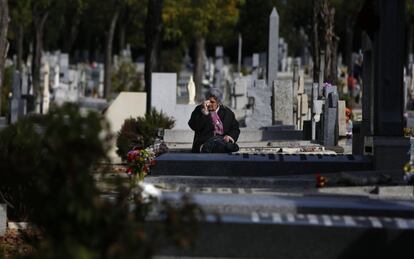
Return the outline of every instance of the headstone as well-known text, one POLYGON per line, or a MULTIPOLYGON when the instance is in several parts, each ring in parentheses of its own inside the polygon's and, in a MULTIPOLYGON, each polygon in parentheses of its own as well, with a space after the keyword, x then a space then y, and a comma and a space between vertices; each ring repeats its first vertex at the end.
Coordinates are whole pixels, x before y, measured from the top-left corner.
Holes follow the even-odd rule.
POLYGON ((279 48, 278 50, 279 38, 279 16, 275 7, 274 7, 271 13, 269 20, 269 34, 268 55, 267 84, 268 86, 272 86, 274 81, 277 79, 278 66, 279 62, 278 55, 279 48))
MULTIPOLYGON (((146 93, 138 92, 121 92, 110 105, 105 111, 104 115, 110 125, 110 132, 116 135, 121 128, 125 120, 130 118, 134 118, 141 117, 145 115, 146 107, 146 93)), ((116 154, 115 141, 115 137, 113 140, 112 147, 108 156, 116 163, 119 159, 116 154)))
POLYGON ((246 117, 246 127, 258 129, 259 128, 268 126, 272 125, 271 97, 271 88, 267 86, 265 80, 255 80, 253 85, 247 88, 248 103, 250 107, 250 111, 246 117))
POLYGON ((247 103, 247 88, 251 83, 251 77, 242 77, 240 78, 236 78, 235 81, 234 85, 233 102, 232 106, 236 109, 242 109, 246 107, 247 103))
POLYGON ((99 64, 98 66, 99 72, 97 73, 99 73, 98 90, 98 95, 99 97, 103 97, 104 95, 104 66, 103 64, 99 64))
POLYGON ((57 88, 59 87, 60 79, 60 72, 59 72, 60 70, 58 65, 57 65, 55 66, 54 67, 54 77, 53 88, 57 88))
POLYGON ((192 112, 196 106, 196 104, 177 104, 177 99, 176 95, 177 87, 177 74, 173 73, 152 73, 152 86, 151 101, 151 105, 159 111, 163 111, 167 116, 172 116, 175 120, 175 124, 174 129, 188 129, 188 121, 190 117, 192 112))
POLYGON ((255 80, 259 79, 259 53, 253 53, 252 60, 252 72, 253 80, 255 80))
POLYGON ((151 105, 157 109, 158 111, 162 111, 171 116, 173 115, 176 103, 176 98, 177 76, 175 73, 152 73, 152 80, 151 105))
POLYGON ((304 85, 304 72, 302 69, 300 72, 299 70, 298 86, 297 94, 303 94, 305 92, 304 85))
POLYGON ((43 89, 42 112, 43 114, 47 114, 49 109, 50 96, 49 91, 49 80, 50 70, 49 63, 45 63, 44 67, 43 76, 43 89))
POLYGON ((65 53, 61 53, 59 56, 59 57, 60 77, 63 82, 68 82, 69 78, 69 54, 65 53))
POLYGON ((10 122, 13 123, 17 122, 18 119, 24 115, 24 111, 25 105, 21 97, 21 79, 20 72, 16 70, 13 75, 12 88, 12 97, 10 103, 10 122))
POLYGON ((273 103, 274 107, 273 109, 274 117, 274 121, 281 121, 285 125, 293 125, 293 93, 292 80, 276 80, 274 84, 273 91, 273 103))
POLYGON ((312 135, 311 140, 314 141, 316 140, 316 123, 320 121, 320 116, 322 112, 322 108, 323 102, 322 100, 318 100, 318 90, 319 88, 318 83, 313 83, 312 88, 312 116, 311 120, 312 126, 312 135))
POLYGON ((338 116, 337 114, 338 110, 337 111, 338 105, 338 94, 335 86, 325 87, 325 102, 323 112, 323 146, 336 146, 338 139, 338 124, 337 120, 338 116))
POLYGON ((338 125, 339 133, 338 133, 340 137, 345 137, 347 132, 346 123, 346 105, 345 101, 341 100, 339 101, 338 102, 338 125))
POLYGON ((0 237, 2 236, 6 233, 7 225, 7 205, 5 204, 1 204, 0 202, 0 237))
POLYGON ((29 81, 29 77, 27 69, 24 65, 22 68, 21 79, 22 83, 21 88, 21 94, 24 95, 28 95, 29 93, 29 84, 28 86, 29 81))
POLYGON ((404 15, 406 7, 404 1, 384 0, 376 1, 376 8, 372 10, 363 9, 360 14, 365 20, 377 19, 378 26, 366 26, 364 29, 367 33, 372 41, 372 55, 371 70, 372 74, 369 77, 372 92, 368 98, 372 98, 371 113, 373 134, 372 147, 374 155, 374 165, 375 169, 396 169, 400 170, 409 159, 408 154, 409 144, 409 140, 403 137, 404 117, 403 96, 404 92, 403 87, 403 72, 405 53, 405 22, 404 15))

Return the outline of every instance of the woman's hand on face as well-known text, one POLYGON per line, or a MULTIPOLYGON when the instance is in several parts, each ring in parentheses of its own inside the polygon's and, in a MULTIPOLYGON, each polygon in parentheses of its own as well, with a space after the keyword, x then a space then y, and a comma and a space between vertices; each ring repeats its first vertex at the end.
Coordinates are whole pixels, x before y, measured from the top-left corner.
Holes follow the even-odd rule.
POLYGON ((210 105, 210 101, 209 100, 205 100, 203 103, 203 107, 205 111, 208 111, 208 106, 210 105))

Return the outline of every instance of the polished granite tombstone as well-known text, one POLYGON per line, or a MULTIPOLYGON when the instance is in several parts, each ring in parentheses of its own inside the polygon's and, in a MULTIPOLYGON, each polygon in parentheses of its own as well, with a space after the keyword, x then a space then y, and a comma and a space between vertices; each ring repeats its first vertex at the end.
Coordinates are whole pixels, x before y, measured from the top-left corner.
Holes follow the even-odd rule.
POLYGON ((338 155, 306 154, 280 154, 276 153, 262 154, 234 153, 236 154, 202 154, 180 153, 167 153, 157 158, 157 163, 152 172, 153 176, 162 175, 201 176, 250 176, 265 177, 286 175, 303 174, 330 173, 342 171, 367 170, 372 170, 372 158, 368 156, 338 155))

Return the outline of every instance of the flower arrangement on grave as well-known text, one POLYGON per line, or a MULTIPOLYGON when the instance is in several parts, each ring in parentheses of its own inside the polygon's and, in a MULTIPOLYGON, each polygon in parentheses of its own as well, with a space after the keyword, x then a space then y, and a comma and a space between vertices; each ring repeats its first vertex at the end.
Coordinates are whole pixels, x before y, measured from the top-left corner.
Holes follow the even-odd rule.
POLYGON ((409 137, 410 139, 410 152, 409 150, 410 157, 410 161, 409 161, 405 164, 403 168, 404 172, 404 181, 409 184, 414 184, 414 153, 413 155, 414 149, 414 134, 413 129, 409 128, 404 128, 403 131, 405 137, 409 137))
POLYGON ((328 181, 327 182, 327 178, 323 176, 318 173, 317 175, 316 173, 316 186, 317 188, 321 188, 326 186, 328 181))
POLYGON ((409 162, 407 163, 406 163, 403 169, 404 169, 404 180, 405 182, 410 184, 414 184, 414 169, 413 165, 409 162))
POLYGON ((151 167, 155 165, 155 154, 152 150, 148 149, 136 149, 129 151, 127 155, 127 167, 126 172, 129 176, 138 180, 138 181, 142 181, 146 175, 150 173, 151 167))

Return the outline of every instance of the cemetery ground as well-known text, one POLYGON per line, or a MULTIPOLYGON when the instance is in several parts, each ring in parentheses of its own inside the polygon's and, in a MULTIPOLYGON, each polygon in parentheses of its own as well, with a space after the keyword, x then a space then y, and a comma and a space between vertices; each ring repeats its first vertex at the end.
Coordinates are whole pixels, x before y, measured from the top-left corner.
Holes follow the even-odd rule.
MULTIPOLYGON (((402 259, 406 255, 405 240, 399 238, 412 232, 414 225, 412 218, 414 209, 411 203, 414 198, 414 190, 412 185, 406 185, 400 180, 392 179, 396 172, 368 172, 368 170, 352 171, 339 170, 333 173, 328 170, 321 172, 326 181, 323 187, 317 177, 317 172, 304 174, 305 168, 292 173, 267 177, 243 176, 236 169, 228 176, 198 175, 196 168, 193 175, 170 174, 156 169, 163 167, 162 154, 150 174, 145 177, 144 184, 150 184, 160 191, 159 199, 179 203, 181 196, 188 195, 199 205, 205 214, 194 249, 177 250, 172 248, 158 251, 158 255, 166 256, 215 257, 271 257, 277 253, 282 257, 294 255, 298 256, 305 255, 310 257, 327 258, 355 255, 356 252, 368 253, 373 248, 370 242, 383 244, 386 250, 396 252, 402 259), (299 242, 301 248, 299 252, 295 250, 299 242), (353 246, 353 242, 359 242, 361 246, 353 246), (382 238, 389 235, 389 239, 382 238)), ((285 142, 277 142, 250 144, 231 156, 246 157, 248 151, 250 157, 261 157, 284 156, 286 162, 289 157, 320 156, 334 158, 342 155, 303 141, 290 141, 289 145, 285 142), (298 146, 307 147, 299 150, 298 146)), ((110 199, 116 196, 115 187, 116 179, 121 178, 124 185, 129 185, 129 178, 125 171, 125 164, 105 164, 100 165, 94 172, 94 178, 99 189, 101 198, 110 199), (101 170, 109 170, 105 178, 100 174, 101 170)), ((4 256, 28 255, 33 249, 31 242, 15 230, 8 230, 7 234, 0 240, 4 256)), ((350 156, 350 139, 342 139, 339 143, 343 147, 346 156, 350 156)), ((185 161, 176 161, 176 163, 197 168, 197 162, 185 161)), ((175 150, 171 148, 168 155, 183 154, 185 148, 181 147, 175 150)), ((378 255, 381 250, 377 250, 373 255, 378 255)))

